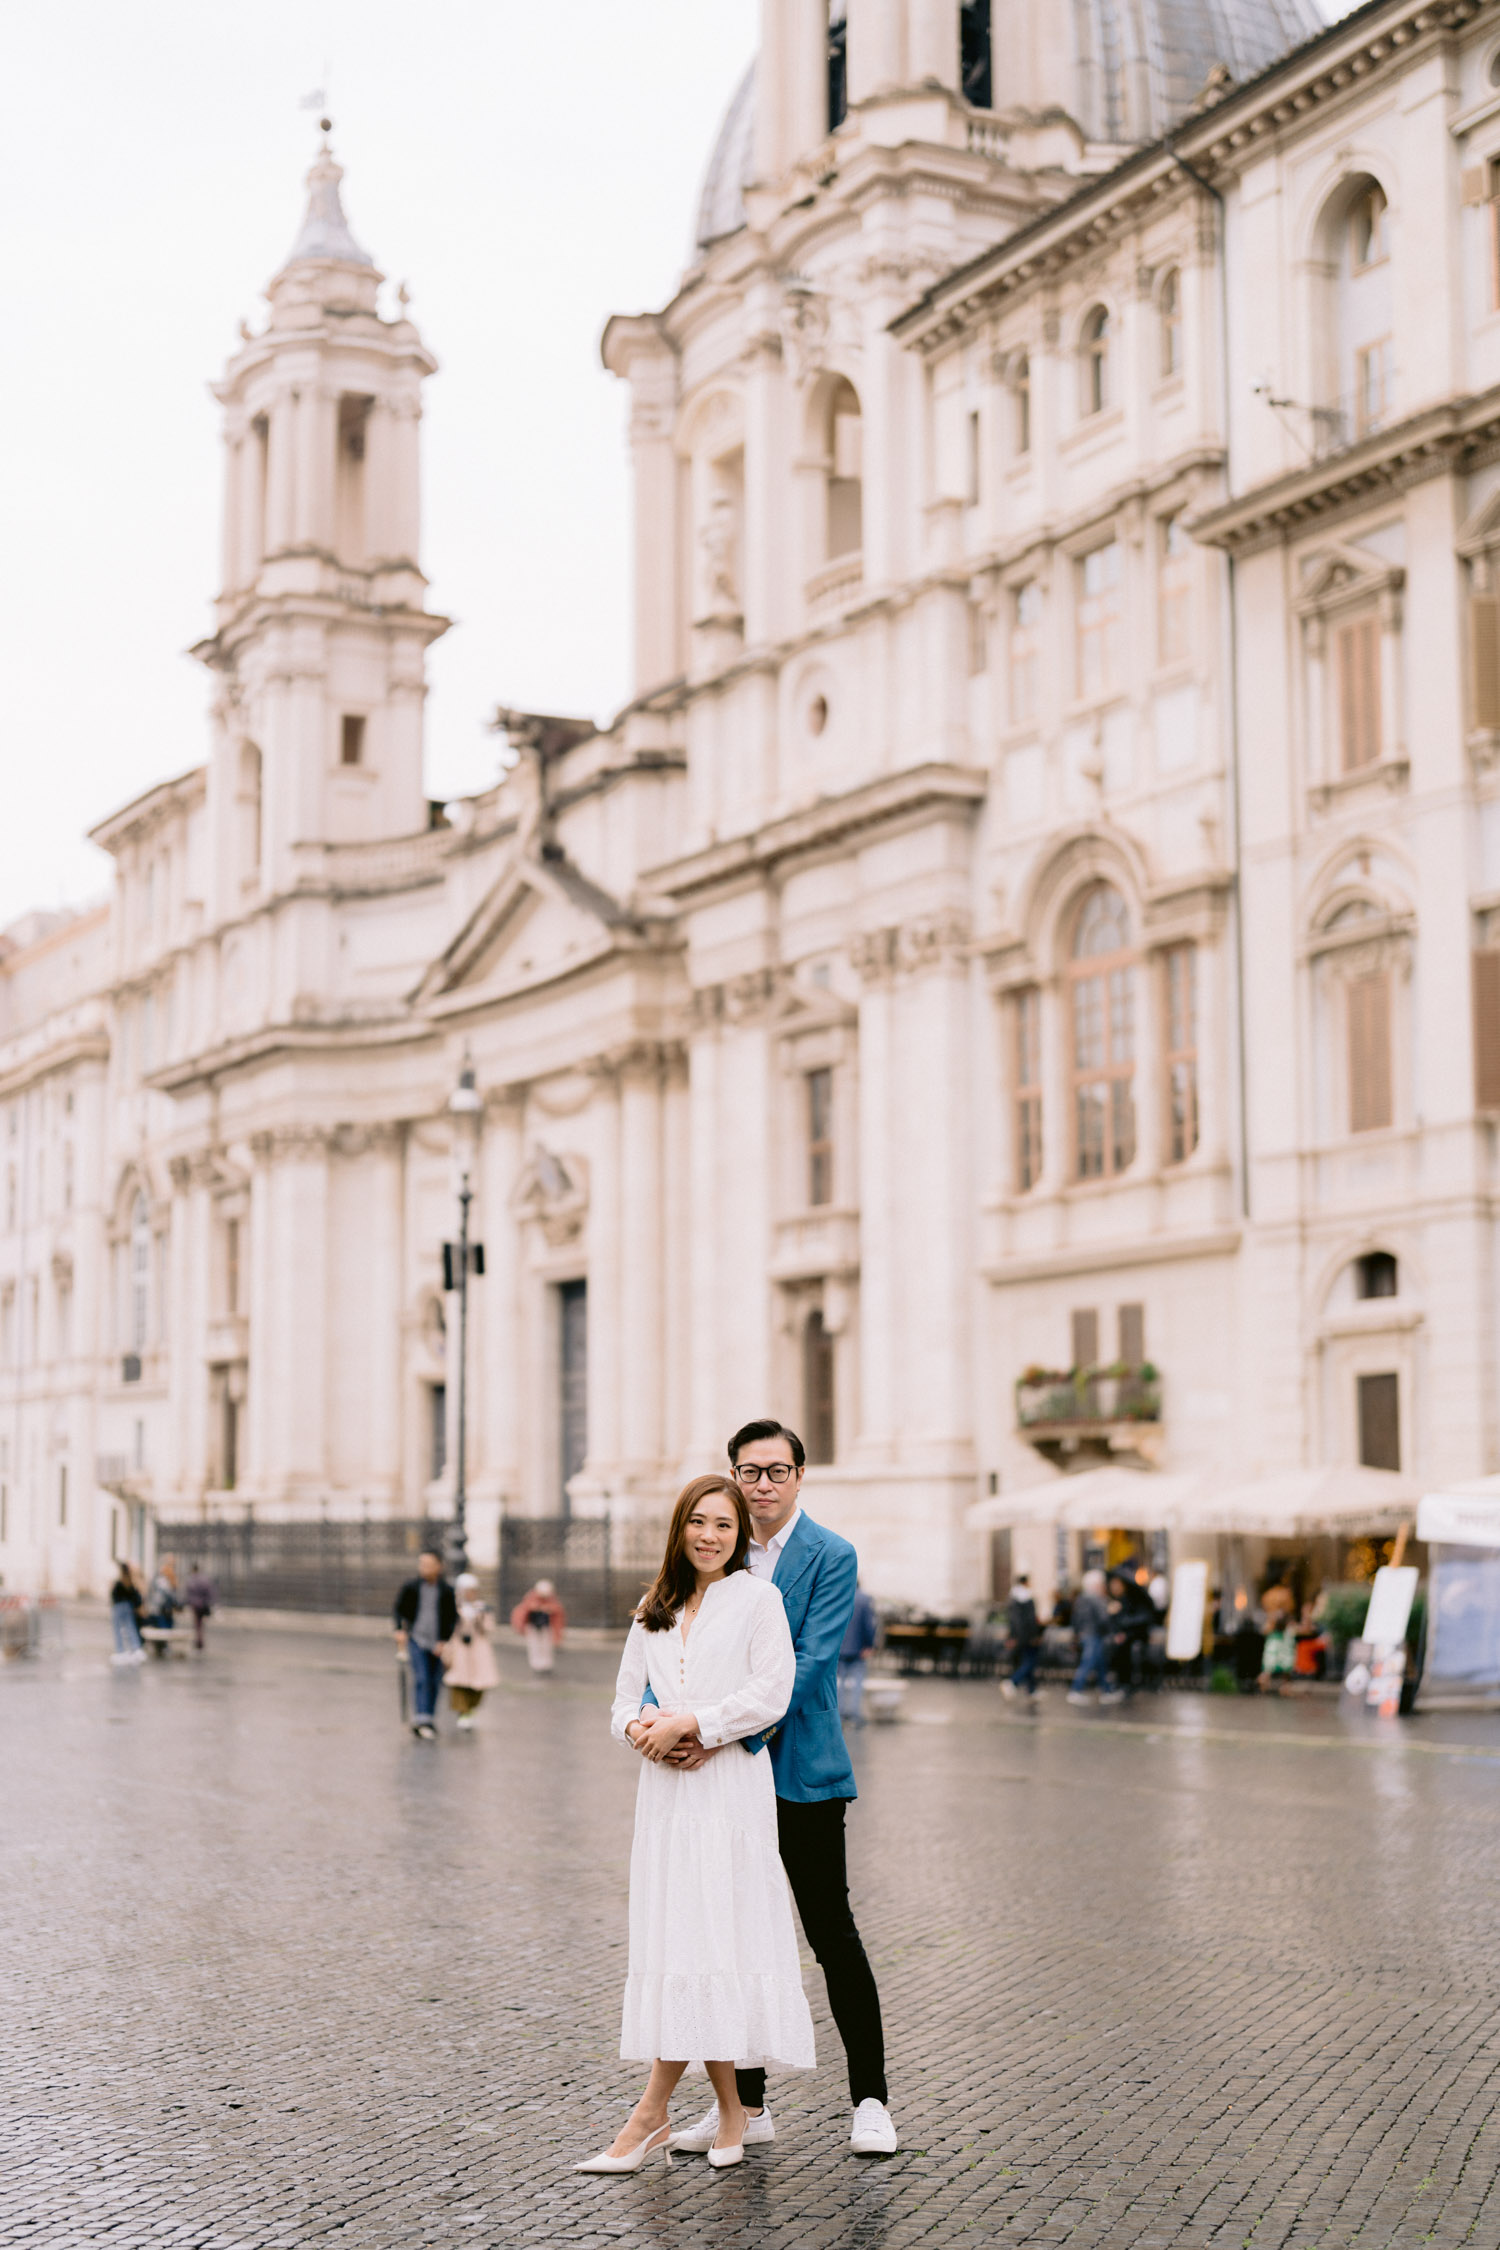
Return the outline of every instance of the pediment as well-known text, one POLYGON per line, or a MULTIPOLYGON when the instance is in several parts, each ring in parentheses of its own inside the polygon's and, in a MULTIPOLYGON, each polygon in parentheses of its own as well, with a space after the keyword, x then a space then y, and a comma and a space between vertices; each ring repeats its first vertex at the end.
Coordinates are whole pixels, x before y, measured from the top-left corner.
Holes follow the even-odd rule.
POLYGON ((1334 541, 1309 560, 1296 604, 1299 613, 1306 614, 1398 588, 1404 583, 1405 570, 1386 557, 1351 543, 1334 541))
POLYGON ((547 980, 611 951, 623 940, 642 934, 636 921, 607 893, 560 856, 554 861, 526 855, 510 863, 444 952, 430 967, 413 997, 418 1004, 489 986, 507 988, 547 980))
POLYGON ((773 1014, 774 1027, 779 1037, 794 1038, 802 1034, 833 1029, 843 1029, 858 1025, 858 1009, 831 991, 814 988, 790 986, 780 997, 773 1014))

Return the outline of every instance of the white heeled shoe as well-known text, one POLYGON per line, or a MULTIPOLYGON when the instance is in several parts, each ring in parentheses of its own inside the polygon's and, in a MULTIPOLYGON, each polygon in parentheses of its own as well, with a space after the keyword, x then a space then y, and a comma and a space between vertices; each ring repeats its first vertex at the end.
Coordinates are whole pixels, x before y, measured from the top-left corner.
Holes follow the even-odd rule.
POLYGON ((708 2164, 716 2169, 725 2168, 740 2164, 745 2156, 743 2143, 724 2148, 710 2147, 706 2152, 708 2164))
MULTIPOLYGON (((670 2126, 663 2126, 651 2134, 630 2153, 617 2157, 603 2152, 582 2163, 575 2165, 574 2169, 583 2173, 630 2173, 640 2169, 649 2155, 659 2148, 664 2152, 668 2166, 672 2164, 669 2142, 670 2126)), ((735 2152, 736 2161, 740 2152, 735 2152)))

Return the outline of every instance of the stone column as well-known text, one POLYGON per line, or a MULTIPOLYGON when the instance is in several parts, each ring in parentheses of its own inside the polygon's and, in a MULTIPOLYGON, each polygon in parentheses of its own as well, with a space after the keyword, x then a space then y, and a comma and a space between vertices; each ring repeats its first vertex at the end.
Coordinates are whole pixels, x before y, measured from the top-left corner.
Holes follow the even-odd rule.
POLYGON ((662 1112, 661 1059, 658 1050, 646 1046, 626 1054, 620 1065, 620 1225, 619 1318, 620 1452, 630 1477, 649 1476, 659 1468, 662 1450, 663 1342, 662 1112))
POLYGON ((716 1380, 719 1292, 724 1283, 718 1240, 720 1212, 717 1184, 716 1148, 718 1143, 721 1048, 718 1029, 705 1026, 693 1037, 688 1054, 688 1093, 689 1170, 687 1179, 690 1345, 687 1447, 694 1458, 712 1458, 715 1452, 718 1411, 716 1380))
POLYGON ((881 1464, 893 1458, 898 1424, 897 1333, 899 1243, 895 1225, 894 1203, 898 1188, 893 1159, 894 1110, 899 1098, 894 1081, 892 994, 886 972, 889 956, 884 942, 892 933, 880 932, 855 942, 855 960, 865 980, 859 1008, 860 1356, 858 1459, 881 1464))
POLYGON ((760 51, 756 68, 755 174, 759 180, 771 181, 825 138, 827 131, 827 66, 828 0, 763 0, 760 51))
POLYGON ((333 549, 333 484, 337 438, 337 403, 333 396, 311 383, 304 385, 297 397, 296 430, 297 460, 294 511, 294 541, 299 548, 313 546, 333 549))
POLYGON ((588 1224, 588 1365, 587 1388, 588 1438, 588 1478, 608 1480, 621 1454, 621 1085, 618 1070, 606 1061, 598 1066, 597 1089, 591 1109, 595 1124, 595 1157, 588 1224))
POLYGON ((671 1050, 666 1070, 663 1127, 664 1160, 661 1211, 664 1310, 663 1457, 676 1468, 687 1454, 691 1436, 692 1271, 691 1262, 692 1199, 691 1157, 692 1145, 691 1099, 686 1050, 680 1047, 671 1050))
POLYGON ((291 544, 294 536, 294 498, 296 478, 295 442, 297 393, 287 390, 275 398, 270 409, 268 445, 266 553, 274 556, 291 544))
POLYGON ((245 1287, 248 1322, 247 1396, 243 1415, 242 1436, 246 1458, 241 1480, 258 1497, 268 1488, 273 1454, 272 1394, 273 1272, 273 1234, 271 1204, 274 1137, 269 1131, 255 1134, 250 1145, 255 1168, 251 1178, 246 1250, 247 1276, 245 1287))
POLYGON ((372 1289, 368 1310, 369 1430, 366 1457, 372 1471, 373 1497, 381 1497, 392 1513, 399 1512, 403 1481, 406 1396, 403 1331, 406 1296, 405 1217, 405 1126, 394 1123, 373 1129, 362 1167, 368 1183, 363 1222, 368 1229, 372 1289))
POLYGON ((951 0, 909 0, 906 67, 907 81, 915 86, 931 81, 957 91, 960 81, 959 7, 951 0))
POLYGON ((904 11, 907 0, 848 0, 848 88, 851 107, 879 92, 899 86, 904 81, 904 11))
POLYGON ((270 1481, 276 1498, 299 1503, 321 1497, 326 1484, 327 1360, 329 1307, 327 1282, 328 1150, 326 1136, 316 1128, 293 1127, 277 1132, 269 1185, 272 1300, 270 1350, 261 1355, 272 1390, 269 1414, 272 1456, 270 1481))
POLYGON ((420 549, 420 436, 421 404, 415 396, 392 401, 387 496, 384 506, 390 561, 405 563, 417 569, 420 549))
POLYGON ((515 1506, 521 1497, 523 1382, 521 1310, 524 1242, 512 1202, 524 1159, 524 1090, 504 1087, 487 1093, 480 1159, 479 1210, 487 1273, 470 1300, 480 1311, 475 1388, 482 1398, 482 1417, 474 1459, 477 1475, 497 1498, 515 1506))

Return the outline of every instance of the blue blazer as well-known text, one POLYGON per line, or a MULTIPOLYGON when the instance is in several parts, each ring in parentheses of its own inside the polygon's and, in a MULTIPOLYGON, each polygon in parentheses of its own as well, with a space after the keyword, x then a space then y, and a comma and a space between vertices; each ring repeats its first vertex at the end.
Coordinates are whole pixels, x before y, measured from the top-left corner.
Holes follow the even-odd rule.
MULTIPOLYGON (((812 1521, 804 1512, 779 1556, 772 1580, 781 1591, 797 1663, 790 1705, 778 1726, 745 1740, 744 1748, 754 1753, 769 1744, 776 1795, 793 1803, 856 1797, 857 1790, 838 1712, 837 1667, 839 1652, 852 1614, 857 1584, 857 1554, 850 1542, 812 1521)), ((648 1687, 646 1701, 656 1701, 648 1687)))

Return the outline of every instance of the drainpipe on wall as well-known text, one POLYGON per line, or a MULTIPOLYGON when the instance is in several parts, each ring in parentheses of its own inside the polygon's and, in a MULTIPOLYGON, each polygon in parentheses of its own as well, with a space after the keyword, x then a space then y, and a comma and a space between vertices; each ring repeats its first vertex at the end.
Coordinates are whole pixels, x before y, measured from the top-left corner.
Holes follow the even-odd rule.
MULTIPOLYGON (((1225 549, 1226 576, 1230 779, 1231 783, 1232 867, 1234 906, 1234 958, 1241 1213, 1247 1221, 1251 1211, 1245 999, 1239 728, 1237 599, 1234 555, 1225 549)), ((1225 200, 1221 191, 1168 141, 1165 152, 1187 178, 1216 204, 1219 217, 1219 300, 1222 410, 1228 487, 1231 440, 1227 228, 1225 200)))

